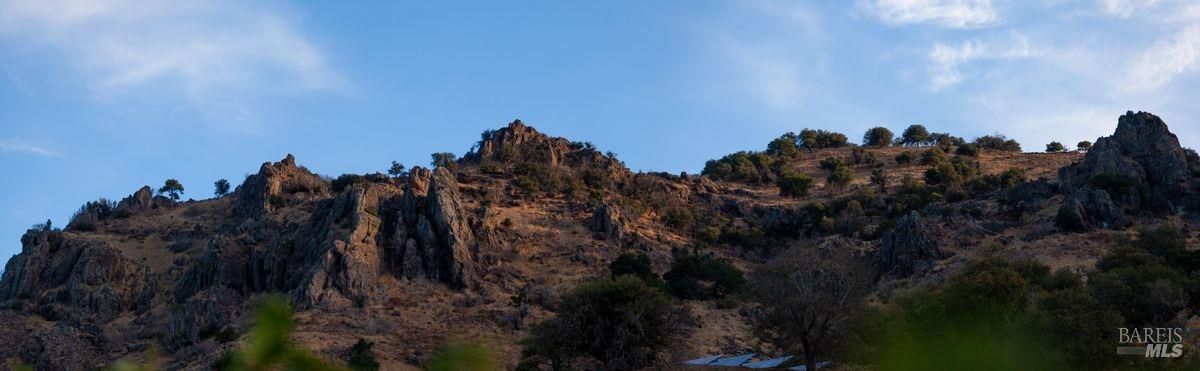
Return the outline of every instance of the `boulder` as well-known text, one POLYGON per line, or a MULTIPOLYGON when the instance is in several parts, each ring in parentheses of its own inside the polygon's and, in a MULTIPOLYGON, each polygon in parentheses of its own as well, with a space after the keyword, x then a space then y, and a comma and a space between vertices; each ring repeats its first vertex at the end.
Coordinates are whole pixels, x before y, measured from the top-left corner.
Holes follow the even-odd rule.
POLYGON ((429 221, 438 238, 439 255, 445 270, 441 278, 454 287, 469 286, 474 268, 474 257, 475 239, 467 217, 469 213, 459 194, 457 182, 453 174, 444 168, 437 168, 432 175, 426 204, 429 221))
POLYGON ((615 206, 604 203, 597 206, 593 211, 590 223, 590 229, 595 233, 598 238, 616 241, 620 241, 630 234, 626 225, 626 221, 622 217, 619 211, 615 206))
POLYGON ((897 277, 907 277, 926 270, 939 260, 947 256, 936 241, 937 230, 936 226, 926 220, 918 212, 914 211, 909 214, 897 220, 896 225, 884 234, 881 241, 881 246, 874 258, 879 272, 897 277))

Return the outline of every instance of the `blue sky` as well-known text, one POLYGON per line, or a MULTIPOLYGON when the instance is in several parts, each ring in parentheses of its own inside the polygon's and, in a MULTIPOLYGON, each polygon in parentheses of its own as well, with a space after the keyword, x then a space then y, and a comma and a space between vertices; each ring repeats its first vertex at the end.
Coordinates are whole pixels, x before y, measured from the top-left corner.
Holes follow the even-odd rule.
POLYGON ((969 138, 998 131, 1020 140, 1031 151, 1051 140, 1073 143, 1111 133, 1117 116, 1127 110, 1148 110, 1164 117, 1186 146, 1200 145, 1200 84, 1200 4, 1176 0, 1075 0, 643 1, 466 1, 356 2, 354 7, 337 7, 336 2, 238 1, 0 0, 0 167, 5 175, 0 201, 0 257, 20 251, 19 236, 30 225, 49 218, 61 226, 82 203, 100 197, 119 199, 145 184, 157 186, 166 178, 179 178, 189 198, 209 198, 216 178, 238 182, 261 164, 294 152, 299 162, 322 174, 380 171, 392 160, 425 165, 433 151, 465 152, 482 131, 519 118, 547 133, 595 143, 638 170, 697 171, 707 159, 741 149, 759 149, 780 133, 811 127, 840 130, 857 139, 868 126, 885 125, 897 131, 914 122, 969 138))

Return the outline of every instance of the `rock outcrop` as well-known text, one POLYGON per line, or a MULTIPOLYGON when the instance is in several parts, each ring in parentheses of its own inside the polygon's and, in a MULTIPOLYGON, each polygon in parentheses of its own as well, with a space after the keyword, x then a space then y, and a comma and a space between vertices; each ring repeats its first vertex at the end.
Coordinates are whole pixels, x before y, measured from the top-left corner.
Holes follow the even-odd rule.
POLYGON ((163 207, 171 207, 176 205, 176 202, 164 196, 155 196, 153 190, 148 186, 143 186, 142 188, 118 202, 116 209, 127 211, 131 213, 136 213, 163 207))
POLYGON ((454 174, 443 167, 434 170, 427 181, 421 177, 413 177, 392 217, 386 245, 389 252, 391 270, 401 277, 412 279, 425 278, 440 280, 456 288, 471 287, 475 274, 475 251, 477 242, 469 220, 470 211, 462 200, 454 174), (419 194, 420 186, 427 182, 428 189, 425 195, 419 194))
POLYGON ((324 192, 326 188, 326 182, 305 168, 297 166, 293 155, 288 154, 282 161, 274 163, 263 163, 258 173, 247 178, 236 190, 235 213, 240 217, 258 218, 263 216, 287 202, 287 196, 298 193, 308 193, 315 194, 324 192))
POLYGON ((879 272, 897 277, 906 277, 923 271, 933 266, 936 261, 942 259, 946 255, 939 246, 936 239, 936 227, 926 220, 915 211, 899 219, 894 227, 883 235, 880 248, 874 259, 879 272))
POLYGON ((615 206, 607 204, 601 204, 594 209, 592 215, 589 228, 600 238, 616 241, 621 241, 629 235, 627 221, 623 219, 619 211, 615 206))
POLYGON ((30 230, 22 238, 22 252, 9 260, 0 283, 0 300, 19 299, 32 299, 39 307, 38 311, 49 317, 94 321, 104 323, 114 318, 121 312, 134 306, 135 300, 143 288, 145 267, 124 257, 119 250, 100 241, 77 238, 65 232, 48 230, 30 230))
POLYGON ((1117 128, 1113 135, 1098 139, 1081 162, 1059 169, 1060 190, 1067 199, 1063 206, 1080 209, 1089 228, 1123 228, 1129 224, 1124 211, 1177 212, 1194 212, 1200 210, 1200 161, 1192 152, 1182 148, 1177 138, 1159 117, 1145 112, 1129 112, 1119 118, 1117 128))

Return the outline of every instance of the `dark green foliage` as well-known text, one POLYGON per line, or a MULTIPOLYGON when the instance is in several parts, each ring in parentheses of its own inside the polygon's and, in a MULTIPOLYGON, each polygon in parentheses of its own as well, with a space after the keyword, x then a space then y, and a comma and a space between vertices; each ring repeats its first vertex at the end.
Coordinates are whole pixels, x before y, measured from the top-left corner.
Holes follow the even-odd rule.
POLYGON ((905 151, 895 156, 895 161, 899 164, 907 164, 911 163, 914 158, 913 152, 909 151, 905 151))
POLYGON ((1092 186, 1105 191, 1114 197, 1127 194, 1141 185, 1135 180, 1128 176, 1116 174, 1110 174, 1106 173, 1093 176, 1088 180, 1088 184, 1092 186))
POLYGON ((374 343, 360 338, 348 351, 347 365, 351 370, 360 371, 375 371, 379 370, 380 366, 372 350, 374 343))
POLYGON ((659 279, 658 275, 653 272, 652 264, 649 256, 644 253, 622 253, 609 264, 609 269, 613 278, 623 275, 632 275, 647 281, 659 279))
POLYGON ((873 169, 870 178, 871 184, 878 186, 881 192, 886 192, 887 186, 887 177, 885 171, 882 167, 877 167, 873 169))
POLYGON ((901 186, 897 190, 894 196, 893 201, 898 215, 923 208, 930 203, 942 200, 942 194, 932 187, 927 186, 908 175, 905 175, 901 182, 901 186))
POLYGON ((889 129, 882 127, 875 127, 867 130, 863 137, 863 146, 885 147, 892 146, 894 135, 889 129))
POLYGON ((369 182, 364 176, 357 174, 342 174, 331 182, 331 187, 334 192, 340 192, 356 184, 361 184, 369 182))
POLYGON ((797 138, 794 133, 788 133, 776 139, 771 141, 768 145, 766 153, 770 155, 788 158, 797 158, 800 154, 800 150, 797 138))
POLYGON ((729 294, 737 292, 745 282, 742 272, 723 259, 714 258, 710 256, 686 255, 675 260, 670 270, 663 276, 669 290, 674 296, 685 299, 691 299, 704 300, 723 297, 729 294))
POLYGON ((1003 135, 997 134, 992 135, 987 135, 975 139, 974 143, 982 149, 1016 152, 1020 152, 1021 148, 1020 144, 1014 140, 1008 138, 1003 135))
POLYGON ((786 173, 777 180, 777 184, 779 188, 779 195, 787 197, 806 197, 813 182, 811 177, 805 174, 797 173, 786 173))
POLYGON ((847 166, 848 164, 844 158, 834 156, 830 156, 824 158, 819 161, 819 167, 824 170, 828 171, 832 171, 841 166, 847 166))
POLYGON ((445 152, 431 154, 431 164, 434 168, 443 167, 452 172, 457 170, 457 157, 453 153, 445 152))
POLYGON ((1024 169, 1018 168, 1010 168, 999 174, 993 174, 978 176, 968 180, 967 187, 973 195, 982 195, 989 192, 1003 191, 1008 190, 1025 181, 1027 177, 1024 169))
POLYGON ((661 291, 649 286, 636 277, 626 275, 610 280, 600 280, 581 284, 560 298, 557 315, 534 326, 529 336, 522 341, 523 348, 518 369, 531 370, 546 366, 556 370, 564 369, 589 368, 603 370, 627 370, 644 368, 656 364, 670 346, 689 332, 691 320, 686 310, 672 305, 670 299, 661 291))
POLYGON ((980 151, 979 146, 973 143, 968 144, 959 145, 955 151, 957 155, 963 156, 978 157, 980 151))
POLYGON ((842 190, 853 178, 853 173, 848 166, 843 165, 835 168, 827 178, 827 184, 835 190, 842 190))
POLYGON ((773 166, 776 162, 770 156, 762 153, 743 151, 727 155, 718 160, 711 160, 706 163, 702 173, 715 179, 731 181, 739 181, 754 184, 759 184, 770 179, 773 166))
POLYGON ((899 142, 899 144, 906 146, 924 146, 930 144, 930 135, 927 129, 923 125, 915 124, 905 129, 901 135, 899 142))
POLYGON ((218 197, 226 195, 230 190, 230 183, 225 179, 219 179, 214 182, 214 195, 218 197))
POLYGON ((859 147, 855 147, 851 149, 851 162, 855 165, 861 165, 872 166, 878 163, 874 153, 863 148, 859 147))
POLYGON ((948 157, 944 151, 940 148, 932 148, 922 153, 920 163, 923 165, 936 165, 942 163, 946 161, 948 157))
POLYGON ((1076 232, 1083 232, 1087 230, 1086 222, 1085 221, 1077 208, 1064 207, 1060 207, 1055 218, 1055 223, 1056 227, 1063 231, 1076 232))
POLYGON ((1085 140, 1085 141, 1079 141, 1076 147, 1078 151, 1084 151, 1084 152, 1088 151, 1092 147, 1093 143, 1085 140))
POLYGON ((1056 141, 1052 141, 1046 145, 1046 152, 1051 153, 1055 153, 1066 152, 1067 150, 1062 143, 1056 141))
POLYGON ((799 140, 798 144, 800 147, 812 150, 819 149, 844 147, 848 145, 848 139, 844 134, 818 129, 803 129, 798 136, 799 140))
MULTIPOLYGON (((941 185, 948 189, 957 189, 967 181, 976 175, 979 167, 978 163, 963 157, 956 157, 948 161, 935 162, 932 167, 925 172, 925 183, 931 185, 941 185)), ((937 150, 935 147, 931 152, 937 150)))
POLYGON ((402 164, 397 161, 392 161, 387 173, 394 178, 402 176, 406 174, 406 167, 402 164))
POLYGON ((182 184, 177 180, 172 178, 165 181, 163 186, 159 188, 158 193, 166 195, 173 200, 179 200, 182 193, 184 193, 184 188, 182 184))
POLYGON ((1044 265, 1030 261, 1012 262, 994 257, 970 264, 936 290, 919 289, 898 296, 881 310, 868 312, 855 327, 856 349, 868 350, 864 361, 877 364, 883 369, 917 370, 922 369, 972 369, 995 370, 1018 369, 1112 369, 1117 359, 1112 351, 1117 328, 1124 325, 1119 314, 1103 306, 1084 289, 1078 276, 1062 269, 1053 273, 1044 265))
POLYGON ((947 133, 933 133, 929 135, 929 142, 939 147, 942 147, 944 151, 950 152, 951 148, 965 145, 966 143, 963 138, 953 136, 947 133))
POLYGON ((692 223, 694 217, 690 209, 685 206, 677 206, 668 208, 663 211, 662 219, 663 223, 670 227, 677 229, 683 229, 689 227, 692 223))

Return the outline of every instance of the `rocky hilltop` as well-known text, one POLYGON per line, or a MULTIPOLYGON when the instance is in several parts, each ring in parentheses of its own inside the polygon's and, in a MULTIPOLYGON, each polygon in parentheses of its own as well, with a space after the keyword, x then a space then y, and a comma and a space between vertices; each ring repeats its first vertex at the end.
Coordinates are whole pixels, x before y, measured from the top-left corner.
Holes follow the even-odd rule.
MULTIPOLYGON (((1090 151, 1046 154, 938 149, 959 177, 944 178, 940 161, 921 164, 902 160, 903 155, 933 151, 936 147, 831 147, 774 158, 773 174, 806 174, 816 179, 807 193, 783 196, 773 182, 730 180, 709 175, 636 173, 590 144, 548 136, 518 121, 488 133, 463 158, 430 170, 418 166, 398 176, 348 174, 334 179, 311 173, 291 156, 263 166, 228 195, 210 200, 177 202, 142 188, 116 204, 86 205, 64 229, 38 225, 21 237, 22 251, 7 262, 0 283, 1 318, 0 358, 18 358, 38 369, 85 370, 126 358, 143 359, 148 349, 158 349, 168 369, 204 369, 244 338, 256 298, 269 293, 283 293, 298 310, 296 342, 329 358, 341 359, 358 338, 373 341, 384 369, 418 368, 437 344, 456 338, 484 339, 512 366, 529 323, 554 314, 553 296, 577 283, 606 275, 608 263, 624 251, 644 251, 660 273, 680 254, 699 253, 725 258, 745 270, 762 263, 783 248, 804 241, 851 250, 874 261, 878 274, 874 294, 882 298, 895 289, 940 280, 967 260, 994 253, 1034 258, 1052 266, 1085 269, 1130 227, 1176 219, 1193 226, 1200 204, 1200 158, 1182 147, 1163 121, 1150 113, 1122 115, 1112 136, 1099 139, 1090 151), (851 177, 844 185, 826 179, 822 162, 828 158, 843 159, 851 177), (519 294, 535 304, 526 314, 509 300, 519 294)), ((689 300, 701 324, 675 358, 759 349, 739 308, 689 300)))

